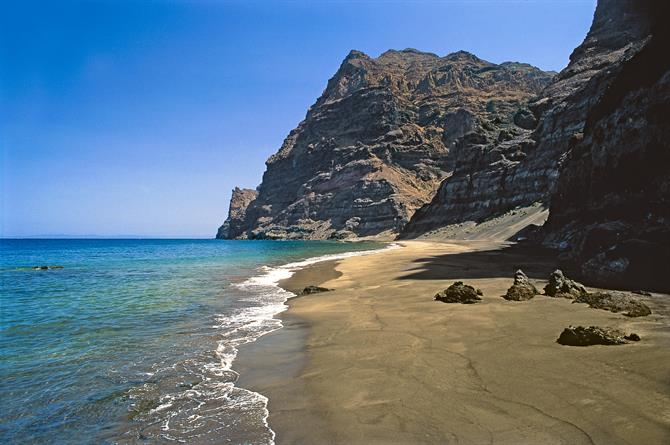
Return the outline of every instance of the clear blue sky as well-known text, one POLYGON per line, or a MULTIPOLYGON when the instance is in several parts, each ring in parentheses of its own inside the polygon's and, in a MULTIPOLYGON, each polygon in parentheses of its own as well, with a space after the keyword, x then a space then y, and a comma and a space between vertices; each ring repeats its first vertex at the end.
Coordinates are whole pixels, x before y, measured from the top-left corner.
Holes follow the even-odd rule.
POLYGON ((284 137, 302 119, 350 49, 359 49, 375 57, 386 49, 411 47, 443 55, 463 48, 493 62, 524 61, 549 70, 563 69, 573 48, 583 40, 592 18, 596 0, 475 1, 294 1, 286 2, 212 1, 13 1, 0 2, 0 112, 1 236, 61 235, 213 236, 226 215, 230 191, 235 186, 254 187, 260 182, 266 158, 280 146, 284 137))

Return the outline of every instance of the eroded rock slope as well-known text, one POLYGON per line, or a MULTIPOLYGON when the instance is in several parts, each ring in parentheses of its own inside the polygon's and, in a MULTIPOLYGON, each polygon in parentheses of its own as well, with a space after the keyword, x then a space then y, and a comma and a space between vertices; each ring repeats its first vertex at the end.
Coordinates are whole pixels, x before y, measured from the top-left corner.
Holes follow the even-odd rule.
POLYGON ((670 271, 670 62, 669 3, 653 1, 600 1, 598 11, 605 17, 600 20, 603 32, 600 41, 627 42, 616 64, 611 64, 595 78, 593 89, 598 91, 588 112, 582 132, 577 133, 562 165, 556 190, 551 199, 550 215, 544 230, 544 244, 561 249, 563 260, 576 266, 591 283, 603 286, 670 290, 667 276, 670 271))
MULTIPOLYGON (((553 75, 526 64, 514 63, 492 64, 466 52, 458 52, 442 57, 409 49, 401 51, 387 51, 376 59, 354 50, 347 56, 319 99, 309 110, 305 119, 286 138, 280 150, 266 162, 267 168, 255 199, 246 207, 244 223, 237 226, 245 230, 225 230, 219 234, 227 238, 282 239, 288 238, 317 239, 373 236, 382 233, 396 234, 405 226, 417 209, 431 200, 442 180, 462 165, 475 165, 481 147, 496 141, 516 147, 525 143, 533 117, 522 114, 527 102, 549 84, 553 75)), ((518 149, 514 148, 508 158, 516 159, 518 149)))
POLYGON ((626 0, 601 0, 596 9, 592 26, 583 43, 572 52, 568 66, 557 75, 553 83, 529 104, 529 109, 516 115, 517 124, 529 129, 510 140, 502 141, 481 141, 477 146, 457 147, 462 153, 454 154, 460 161, 452 175, 443 182, 432 201, 416 212, 409 224, 404 228, 403 237, 411 238, 442 226, 467 221, 482 221, 501 214, 519 206, 525 206, 535 202, 548 204, 550 195, 555 191, 560 169, 571 146, 582 134, 588 113, 599 102, 609 85, 608 81, 648 40, 650 31, 649 24, 640 7, 640 1, 626 0))

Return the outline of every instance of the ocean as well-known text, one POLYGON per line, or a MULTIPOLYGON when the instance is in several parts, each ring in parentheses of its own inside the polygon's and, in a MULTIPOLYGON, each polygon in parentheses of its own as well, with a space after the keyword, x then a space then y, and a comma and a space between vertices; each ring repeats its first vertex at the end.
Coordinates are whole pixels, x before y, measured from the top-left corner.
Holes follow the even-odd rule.
POLYGON ((267 421, 267 399, 260 394, 236 386, 235 358, 239 347, 281 327, 278 314, 287 308, 286 300, 294 295, 279 288, 277 282, 311 262, 359 254, 385 247, 378 243, 280 241, 161 240, 0 240, 0 443, 200 443, 271 444, 275 435, 267 421), (33 270, 34 266, 59 266, 48 270, 33 270))

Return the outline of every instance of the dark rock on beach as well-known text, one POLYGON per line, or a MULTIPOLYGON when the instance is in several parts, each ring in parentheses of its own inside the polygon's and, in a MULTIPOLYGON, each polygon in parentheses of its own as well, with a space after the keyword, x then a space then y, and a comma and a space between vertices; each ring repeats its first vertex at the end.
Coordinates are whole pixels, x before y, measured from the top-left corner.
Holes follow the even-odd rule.
POLYGON ((640 336, 639 335, 635 333, 632 333, 624 337, 627 340, 636 342, 641 340, 640 336))
POLYGON ((480 290, 475 288, 460 281, 453 284, 446 289, 436 294, 434 298, 435 300, 447 303, 454 303, 469 304, 476 303, 481 300, 480 296, 484 294, 480 290))
POLYGON ((573 299, 587 294, 586 288, 581 284, 566 277, 561 270, 556 269, 550 276, 549 282, 544 288, 545 295, 552 297, 573 299))
POLYGON ((622 292, 594 292, 580 295, 576 297, 573 303, 586 303, 592 308, 601 309, 617 313, 623 313, 623 315, 630 317, 648 316, 651 312, 650 308, 642 302, 622 292))
POLYGON ((535 295, 539 294, 538 290, 535 287, 529 280, 522 270, 518 269, 515 273, 513 285, 509 288, 507 293, 502 297, 507 300, 518 301, 524 301, 532 299, 535 295))
POLYGON ((617 329, 606 327, 589 326, 589 327, 578 326, 576 327, 570 326, 563 331, 557 340, 559 344, 571 346, 609 345, 627 344, 625 332, 617 329))
POLYGON ((332 291, 333 289, 326 288, 313 285, 310 285, 306 287, 300 292, 300 295, 306 295, 332 291))

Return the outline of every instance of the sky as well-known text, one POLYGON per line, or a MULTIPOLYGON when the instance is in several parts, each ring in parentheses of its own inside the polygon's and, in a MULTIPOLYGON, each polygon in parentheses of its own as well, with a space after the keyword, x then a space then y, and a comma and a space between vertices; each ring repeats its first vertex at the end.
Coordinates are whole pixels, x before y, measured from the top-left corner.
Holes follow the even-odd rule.
POLYGON ((342 1, 156 1, 0 1, 0 237, 60 236, 213 237, 226 215, 232 187, 255 187, 260 183, 267 158, 279 148, 287 133, 301 121, 351 48, 375 57, 388 49, 414 48, 443 55, 463 49, 492 62, 523 61, 547 70, 562 70, 575 46, 581 43, 591 24, 596 0, 342 1))

